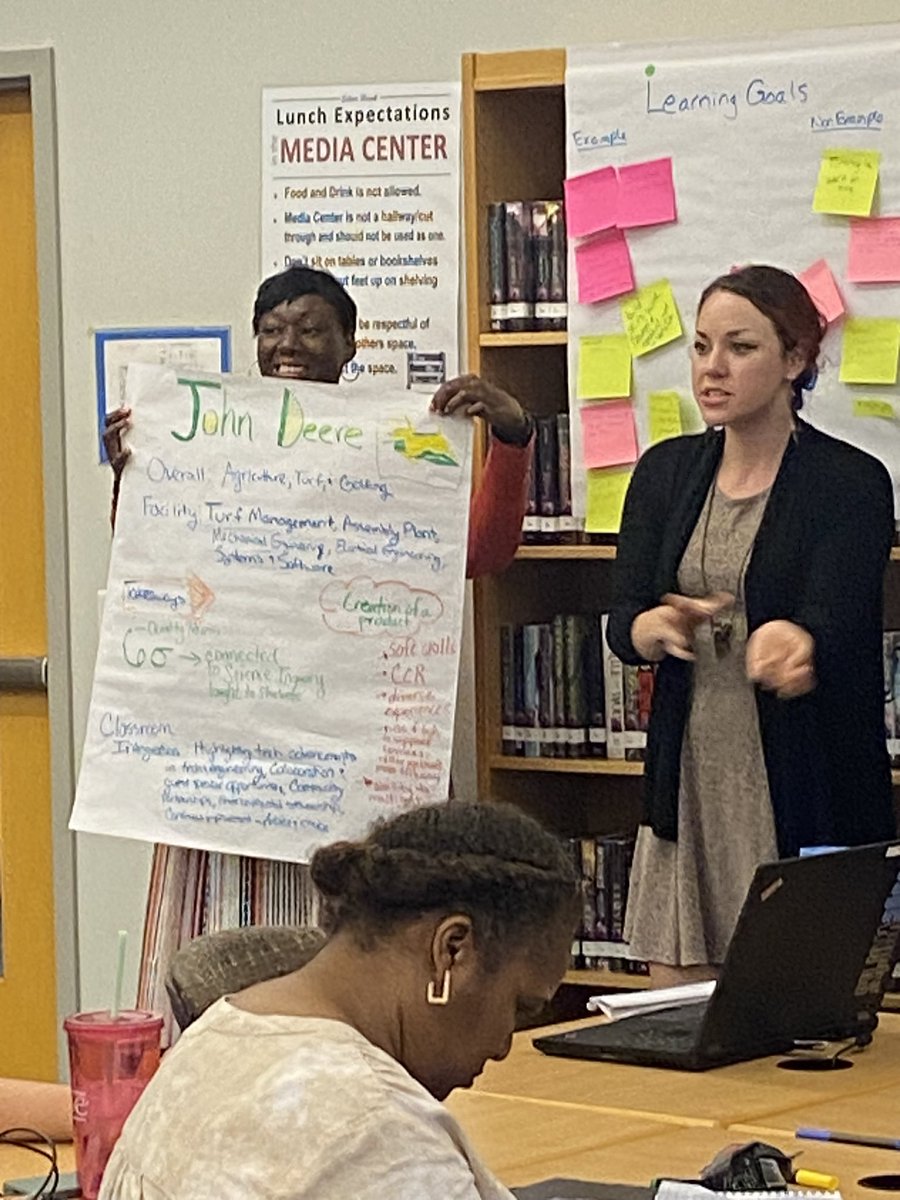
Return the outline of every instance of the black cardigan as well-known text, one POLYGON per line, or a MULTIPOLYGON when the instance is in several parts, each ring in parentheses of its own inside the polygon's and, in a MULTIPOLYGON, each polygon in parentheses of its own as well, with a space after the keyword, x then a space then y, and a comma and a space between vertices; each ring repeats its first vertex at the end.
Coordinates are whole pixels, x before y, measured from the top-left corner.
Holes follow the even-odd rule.
MULTIPOLYGON (((883 580, 894 532, 892 483, 886 469, 873 457, 802 422, 789 440, 759 529, 744 581, 749 633, 772 619, 787 619, 807 629, 815 640, 816 688, 807 696, 784 701, 757 687, 759 723, 780 852, 785 857, 810 844, 852 845, 893 838, 895 826, 883 714, 884 678, 882 660, 883 580)), ((641 662, 629 635, 635 616, 659 604, 663 593, 677 591, 677 570, 719 464, 724 443, 722 430, 671 439, 649 449, 638 462, 626 497, 616 565, 615 600, 606 635, 611 649, 628 664, 641 662)), ((677 840, 681 747, 692 687, 692 665, 667 655, 658 666, 647 748, 644 820, 661 839, 677 840)))

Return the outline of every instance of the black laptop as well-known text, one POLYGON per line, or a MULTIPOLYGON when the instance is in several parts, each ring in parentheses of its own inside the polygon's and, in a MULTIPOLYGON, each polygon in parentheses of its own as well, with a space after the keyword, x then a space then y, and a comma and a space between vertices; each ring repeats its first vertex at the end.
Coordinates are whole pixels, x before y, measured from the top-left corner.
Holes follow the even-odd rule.
POLYGON ((759 865, 750 886, 715 989, 710 1000, 553 1035, 535 1037, 533 1044, 546 1054, 696 1070, 788 1051, 801 1041, 855 1039, 865 1045, 877 1023, 877 1013, 900 948, 900 843, 882 843, 759 865))

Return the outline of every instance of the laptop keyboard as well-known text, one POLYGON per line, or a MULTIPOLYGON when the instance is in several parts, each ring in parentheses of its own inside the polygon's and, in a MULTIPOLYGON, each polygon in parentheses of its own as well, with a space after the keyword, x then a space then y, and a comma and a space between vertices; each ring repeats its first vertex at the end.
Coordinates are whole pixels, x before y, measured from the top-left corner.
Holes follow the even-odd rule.
POLYGON ((652 1014, 627 1018, 598 1027, 594 1031, 596 1043, 605 1046, 615 1046, 683 1051, 689 1050, 696 1044, 706 1009, 706 1004, 696 1004, 652 1014))

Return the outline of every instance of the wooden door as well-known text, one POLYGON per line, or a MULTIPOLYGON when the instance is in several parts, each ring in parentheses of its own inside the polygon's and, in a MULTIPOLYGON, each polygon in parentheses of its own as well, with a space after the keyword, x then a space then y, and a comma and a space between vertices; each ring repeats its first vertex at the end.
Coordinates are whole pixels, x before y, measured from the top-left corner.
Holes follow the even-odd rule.
MULTIPOLYGON (((27 90, 0 90, 0 419, 3 431, 0 437, 0 660, 45 658, 47 652, 38 307, 31 106, 27 90)), ((57 1053, 53 870, 47 695, 43 691, 9 692, 0 687, 0 1075, 56 1079, 57 1053)))

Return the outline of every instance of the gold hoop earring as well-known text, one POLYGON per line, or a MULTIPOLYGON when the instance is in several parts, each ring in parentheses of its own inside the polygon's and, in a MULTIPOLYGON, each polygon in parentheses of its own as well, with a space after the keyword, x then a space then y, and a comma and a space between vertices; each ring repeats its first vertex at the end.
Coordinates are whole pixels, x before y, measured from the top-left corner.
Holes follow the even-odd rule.
POLYGON ((426 1000, 429 1005, 438 1006, 445 1006, 449 1003, 450 995, 450 971, 448 967, 443 974, 441 985, 441 989, 439 993, 435 990, 434 982, 429 980, 426 992, 426 1000))

